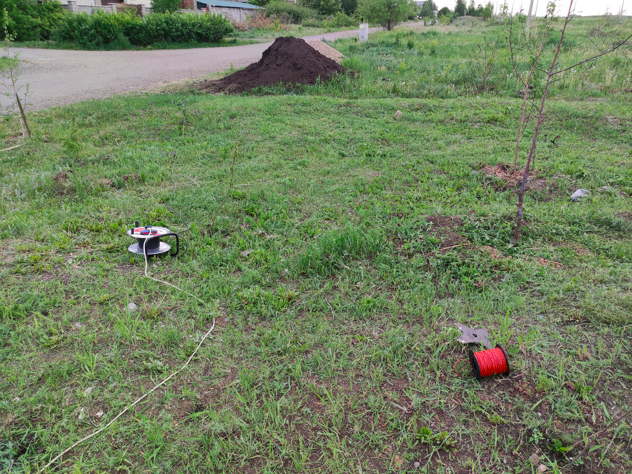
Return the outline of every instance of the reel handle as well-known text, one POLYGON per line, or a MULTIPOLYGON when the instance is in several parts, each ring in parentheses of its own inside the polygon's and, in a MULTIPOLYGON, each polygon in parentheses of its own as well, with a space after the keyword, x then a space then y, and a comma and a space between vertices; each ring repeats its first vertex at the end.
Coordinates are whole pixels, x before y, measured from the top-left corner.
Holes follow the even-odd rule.
POLYGON ((177 256, 179 252, 179 235, 176 233, 172 233, 174 232, 166 234, 161 235, 161 237, 170 236, 175 236, 176 240, 176 248, 175 253, 170 253, 170 256, 173 257, 177 256))

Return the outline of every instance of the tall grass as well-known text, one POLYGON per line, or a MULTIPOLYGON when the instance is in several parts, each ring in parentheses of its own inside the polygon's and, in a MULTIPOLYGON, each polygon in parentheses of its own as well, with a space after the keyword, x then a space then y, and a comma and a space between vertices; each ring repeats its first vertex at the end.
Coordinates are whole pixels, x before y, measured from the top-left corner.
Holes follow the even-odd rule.
MULTIPOLYGON (((296 88, 295 92, 306 92, 310 94, 343 96, 353 98, 373 97, 378 98, 396 97, 413 98, 454 98, 465 95, 478 95, 482 93, 508 97, 522 97, 521 84, 511 67, 509 50, 502 24, 486 24, 481 21, 479 25, 472 27, 426 27, 371 34, 368 43, 358 43, 354 38, 337 40, 332 45, 346 56, 343 66, 356 73, 314 86, 296 88), (480 53, 481 48, 487 50, 487 58, 494 49, 494 61, 487 62, 480 53)), ((581 67, 565 73, 551 89, 550 97, 572 98, 601 97, 613 92, 632 89, 632 46, 626 45, 610 55, 605 56, 590 67, 581 67)), ((591 36, 599 20, 592 18, 577 18, 571 24, 560 61, 560 68, 585 59, 607 48, 603 41, 597 41, 591 36)), ((543 65, 549 60, 559 36, 555 31, 543 55, 543 65)), ((532 82, 534 98, 543 88, 544 75, 537 72, 532 82)), ((519 70, 528 71, 530 64, 525 56, 518 65, 519 70)), ((280 92, 275 88, 266 88, 263 93, 280 92)), ((619 22, 615 16, 610 22, 619 22)))

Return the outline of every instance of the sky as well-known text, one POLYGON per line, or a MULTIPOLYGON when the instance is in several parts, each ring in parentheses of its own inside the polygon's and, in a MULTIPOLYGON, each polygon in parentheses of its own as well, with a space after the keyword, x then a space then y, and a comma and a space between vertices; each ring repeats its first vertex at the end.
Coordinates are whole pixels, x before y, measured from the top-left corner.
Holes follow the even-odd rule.
MULTIPOLYGON (((627 15, 632 15, 632 0, 574 0, 576 15, 597 15, 604 14, 607 10, 611 13, 618 14, 624 2, 623 8, 627 15)), ((497 0, 491 0, 494 5, 500 6, 506 1, 510 9, 513 3, 514 12, 518 12, 522 8, 526 12, 528 9, 530 0, 497 0)), ((568 11, 569 0, 556 0, 557 9, 556 14, 560 16, 565 16, 568 11)), ((534 0, 534 11, 538 3, 537 14, 541 16, 545 14, 546 5, 549 0, 534 0)), ((439 9, 446 6, 453 10, 457 0, 434 0, 439 9)), ((486 4, 489 0, 475 0, 476 4, 486 4)), ((470 0, 466 0, 466 3, 470 4, 470 0)))

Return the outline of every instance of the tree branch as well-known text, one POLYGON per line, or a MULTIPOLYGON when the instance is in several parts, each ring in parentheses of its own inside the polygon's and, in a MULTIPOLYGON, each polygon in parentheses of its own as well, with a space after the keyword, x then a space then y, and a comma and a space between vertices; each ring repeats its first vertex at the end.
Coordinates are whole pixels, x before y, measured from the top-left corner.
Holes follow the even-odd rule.
POLYGON ((574 68, 578 66, 595 60, 604 55, 614 51, 620 47, 625 44, 632 38, 632 33, 629 36, 620 42, 614 44, 612 48, 608 49, 597 55, 575 64, 571 66, 561 70, 552 73, 553 76, 569 70, 574 68))

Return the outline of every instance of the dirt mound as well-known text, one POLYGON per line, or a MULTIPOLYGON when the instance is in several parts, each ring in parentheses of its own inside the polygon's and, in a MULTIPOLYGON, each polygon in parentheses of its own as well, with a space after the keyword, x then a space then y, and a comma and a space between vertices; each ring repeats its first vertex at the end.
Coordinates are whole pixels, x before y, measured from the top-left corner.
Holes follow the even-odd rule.
POLYGON ((337 63, 341 63, 341 62, 344 57, 344 55, 332 47, 320 40, 310 41, 309 40, 308 44, 317 51, 329 58, 337 62, 337 63))
POLYGON ((343 67, 317 51, 306 43, 303 39, 290 37, 280 37, 264 52, 260 61, 220 80, 204 82, 198 87, 202 90, 210 92, 219 92, 238 93, 252 88, 271 85, 281 82, 287 84, 315 84, 319 78, 323 81, 328 81, 333 75, 346 71, 343 67))

